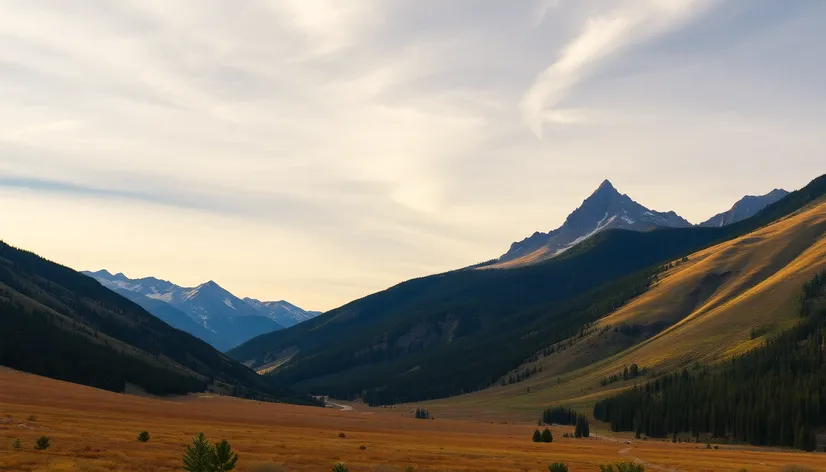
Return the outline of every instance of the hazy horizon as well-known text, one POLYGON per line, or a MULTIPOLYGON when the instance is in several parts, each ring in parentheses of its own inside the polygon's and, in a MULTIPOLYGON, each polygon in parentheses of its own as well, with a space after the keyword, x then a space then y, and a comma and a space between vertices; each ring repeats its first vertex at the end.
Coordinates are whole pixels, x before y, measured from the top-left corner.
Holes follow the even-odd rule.
POLYGON ((796 190, 826 171, 826 63, 821 61, 826 2, 800 2, 681 0, 552 1, 380 1, 295 0, 235 2, 90 1, 79 4, 42 0, 0 5, 4 41, 0 45, 0 101, 6 112, 0 120, 0 202, 6 207, 0 239, 78 270, 107 270, 134 278, 153 276, 187 287, 213 280, 240 297, 285 300, 309 310, 327 310, 413 277, 454 269, 498 257, 516 240, 557 227, 604 179, 651 210, 674 211, 696 224, 726 209, 745 195, 765 194, 775 188, 796 190))

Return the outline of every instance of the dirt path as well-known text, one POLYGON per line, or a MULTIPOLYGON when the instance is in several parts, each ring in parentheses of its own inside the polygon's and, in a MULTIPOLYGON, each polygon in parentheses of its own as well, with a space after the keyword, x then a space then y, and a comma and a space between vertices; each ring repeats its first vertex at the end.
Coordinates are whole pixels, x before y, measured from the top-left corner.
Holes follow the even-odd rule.
POLYGON ((354 411, 354 409, 352 406, 339 404, 337 403, 330 402, 326 402, 325 405, 327 407, 340 409, 342 411, 354 411))

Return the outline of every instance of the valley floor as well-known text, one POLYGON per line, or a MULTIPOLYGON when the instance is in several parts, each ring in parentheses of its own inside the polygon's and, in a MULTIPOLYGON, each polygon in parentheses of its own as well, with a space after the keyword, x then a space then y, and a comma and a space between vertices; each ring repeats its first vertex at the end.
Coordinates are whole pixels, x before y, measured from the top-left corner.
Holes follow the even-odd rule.
POLYGON ((170 399, 158 399, 116 394, 0 368, 0 471, 179 471, 184 445, 201 430, 213 440, 227 439, 240 455, 237 471, 325 471, 341 460, 353 471, 401 471, 410 464, 420 471, 544 471, 550 462, 565 461, 572 471, 597 471, 600 463, 634 460, 645 462, 651 470, 710 471, 775 471, 788 464, 802 464, 814 470, 826 470, 826 455, 725 446, 716 451, 697 444, 674 444, 656 441, 635 441, 626 445, 626 437, 594 438, 583 440, 561 438, 571 428, 553 428, 555 440, 552 444, 533 444, 530 439, 536 425, 528 423, 488 423, 448 419, 416 420, 408 409, 393 408, 344 410, 273 404, 204 395, 170 399), (53 446, 45 451, 34 451, 34 441, 42 435, 50 436, 53 446), (137 442, 136 435, 146 429, 152 437, 148 443, 137 442), (21 437, 24 449, 15 452, 10 443, 14 437, 21 437), (265 467, 280 463, 287 467, 265 467))

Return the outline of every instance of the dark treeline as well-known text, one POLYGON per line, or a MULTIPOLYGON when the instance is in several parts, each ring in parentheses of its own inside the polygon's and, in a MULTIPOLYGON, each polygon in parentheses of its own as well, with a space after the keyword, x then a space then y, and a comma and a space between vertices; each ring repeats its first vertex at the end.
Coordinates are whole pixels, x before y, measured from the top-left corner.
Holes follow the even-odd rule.
POLYGON ((514 374, 509 375, 507 379, 503 377, 500 381, 501 386, 509 385, 520 382, 529 378, 534 375, 538 372, 541 372, 541 368, 538 369, 537 366, 533 366, 533 368, 529 368, 523 369, 519 371, 514 374))
POLYGON ((796 326, 767 341, 765 345, 739 357, 717 370, 699 369, 692 374, 688 371, 663 377, 597 403, 594 409, 595 418, 610 423, 613 431, 636 431, 637 435, 660 437, 682 432, 690 432, 696 437, 705 434, 758 445, 776 445, 812 450, 817 446, 813 429, 826 426, 826 360, 824 339, 826 335, 826 312, 823 297, 826 286, 826 271, 805 284, 802 291, 800 312, 803 320, 796 326))
POLYGON ((645 368, 640 368, 635 362, 629 366, 625 366, 623 371, 609 376, 604 378, 600 382, 602 386, 604 386, 622 380, 627 380, 634 379, 645 374, 648 370, 645 368))
POLYGON ((545 410, 542 415, 542 423, 545 424, 574 425, 578 416, 580 416, 573 410, 568 408, 558 407, 554 407, 545 410))
POLYGON ((575 425, 574 437, 578 438, 585 437, 589 437, 590 431, 589 421, 585 415, 579 414, 572 409, 560 407, 555 407, 544 410, 541 422, 544 424, 575 425))
POLYGON ((206 383, 191 376, 177 374, 125 355, 103 343, 97 344, 81 334, 71 334, 64 329, 54 326, 53 314, 42 311, 27 312, 23 306, 10 302, 0 292, 0 317, 4 326, 0 333, 0 365, 57 379, 117 392, 123 392, 127 382, 139 385, 150 393, 160 395, 180 394, 206 390, 206 383))

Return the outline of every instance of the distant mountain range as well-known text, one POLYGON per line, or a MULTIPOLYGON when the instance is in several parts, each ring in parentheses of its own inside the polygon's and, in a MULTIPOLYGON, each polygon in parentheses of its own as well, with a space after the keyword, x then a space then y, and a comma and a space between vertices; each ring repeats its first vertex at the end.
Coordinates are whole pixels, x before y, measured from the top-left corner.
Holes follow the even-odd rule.
MULTIPOLYGON (((256 399, 318 405, 316 401, 268 378, 259 375, 247 367, 234 361, 205 342, 180 329, 175 329, 143 308, 87 276, 23 250, 12 247, 0 241, 0 349, 0 365, 27 372, 117 392, 142 390, 155 395, 176 395, 206 391, 256 399)), ((164 316, 178 317, 182 324, 187 316, 168 305, 164 316)), ((144 297, 162 308, 166 303, 144 297)))
POLYGON ((129 299, 172 326, 197 336, 222 351, 230 349, 258 335, 289 327, 312 318, 321 313, 304 310, 285 301, 263 302, 249 298, 242 300, 212 281, 191 288, 179 286, 171 282, 151 277, 131 279, 120 273, 114 275, 105 269, 95 272, 82 272, 92 277, 108 288, 129 299))
MULTIPOLYGON (((658 228, 685 228, 693 225, 673 211, 660 212, 649 209, 633 200, 627 195, 619 193, 609 180, 605 180, 581 205, 568 216, 562 226, 547 233, 537 232, 521 241, 513 243, 508 251, 492 264, 492 267, 513 267, 537 262, 555 257, 597 234, 608 229, 622 229, 636 231, 648 231, 658 228)), ((709 226, 720 227, 749 218, 770 204, 779 200, 789 193, 784 190, 777 189, 763 196, 747 196, 740 200, 728 211, 717 215, 698 226, 709 226)))
POLYGON ((707 227, 718 227, 727 225, 741 221, 750 217, 769 205, 785 197, 789 192, 782 189, 775 189, 765 195, 757 196, 746 196, 733 205, 731 209, 725 212, 718 214, 698 226, 707 227))

